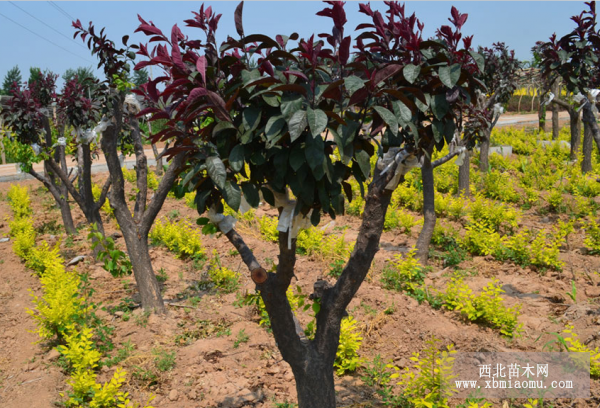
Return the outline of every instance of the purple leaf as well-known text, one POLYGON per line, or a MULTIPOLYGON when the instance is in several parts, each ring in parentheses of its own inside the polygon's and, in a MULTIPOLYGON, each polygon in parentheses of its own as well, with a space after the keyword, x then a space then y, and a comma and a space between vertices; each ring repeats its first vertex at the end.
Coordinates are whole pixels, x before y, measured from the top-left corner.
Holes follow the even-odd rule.
POLYGON ((234 16, 235 18, 235 24, 236 30, 240 37, 244 37, 243 25, 242 22, 243 6, 244 4, 242 0, 236 8, 234 16))

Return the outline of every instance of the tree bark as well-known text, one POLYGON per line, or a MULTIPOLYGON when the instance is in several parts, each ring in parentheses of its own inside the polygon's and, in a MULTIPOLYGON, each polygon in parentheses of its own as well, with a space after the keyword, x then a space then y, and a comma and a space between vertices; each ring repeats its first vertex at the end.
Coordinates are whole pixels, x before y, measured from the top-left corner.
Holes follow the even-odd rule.
MULTIPOLYGON (((557 103, 553 103, 551 107, 552 115, 552 140, 558 140, 559 134, 559 108, 557 103)), ((560 98, 560 85, 556 79, 552 85, 552 91, 556 98, 560 98)))
POLYGON ((583 150, 583 159, 581 165, 581 170, 584 174, 592 171, 592 161, 593 139, 590 127, 587 123, 584 122, 584 134, 582 150, 583 150))
POLYGON ((482 139, 480 143, 480 153, 479 157, 480 159, 479 168, 481 172, 487 172, 489 168, 489 153, 491 133, 491 129, 487 130, 483 130, 483 135, 482 139))
POLYGON ((466 197, 470 196, 470 158, 471 152, 466 150, 465 157, 463 163, 459 168, 458 183, 458 191, 459 195, 466 197))
POLYGON ((544 104, 543 107, 541 102, 540 105, 538 112, 539 124, 539 132, 545 132, 546 130, 546 108, 544 104))
POLYGON ((433 233, 436 221, 435 208, 435 195, 433 169, 430 158, 425 154, 423 166, 421 167, 424 204, 423 208, 424 214, 424 223, 416 244, 417 254, 419 261, 423 266, 427 265, 429 252, 429 247, 433 233))
POLYGON ((570 158, 572 160, 576 160, 580 149, 581 139, 581 120, 578 111, 573 107, 569 107, 568 111, 570 118, 571 145, 570 158))
POLYGON ((334 380, 333 365, 325 363, 319 354, 307 356, 307 360, 304 367, 291 367, 296 381, 299 408, 335 408, 336 404, 334 380))
POLYGON ((46 177, 39 174, 33 168, 29 170, 29 174, 44 184, 55 200, 61 212, 64 227, 67 234, 72 235, 77 233, 72 216, 71 210, 68 201, 68 196, 62 194, 61 190, 46 177))

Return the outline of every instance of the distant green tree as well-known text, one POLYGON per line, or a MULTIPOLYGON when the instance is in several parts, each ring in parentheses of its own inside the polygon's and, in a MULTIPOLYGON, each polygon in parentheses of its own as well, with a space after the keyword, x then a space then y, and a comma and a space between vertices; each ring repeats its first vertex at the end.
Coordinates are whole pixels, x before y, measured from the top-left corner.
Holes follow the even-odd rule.
POLYGON ((40 80, 42 76, 42 72, 40 68, 36 67, 30 67, 30 73, 29 77, 28 82, 29 85, 40 80))
POLYGON ((133 83, 138 87, 148 82, 149 78, 148 71, 145 69, 140 69, 142 70, 134 71, 133 79, 133 83))
POLYGON ((22 80, 21 72, 18 66, 15 66, 7 72, 3 82, 2 89, 2 93, 6 95, 10 95, 10 91, 14 88, 14 83, 20 84, 22 80))
POLYGON ((65 83, 69 82, 72 78, 73 79, 76 75, 78 79, 78 84, 82 85, 87 94, 88 90, 93 93, 96 88, 96 78, 93 71, 92 67, 79 67, 75 69, 68 68, 62 76, 65 83))

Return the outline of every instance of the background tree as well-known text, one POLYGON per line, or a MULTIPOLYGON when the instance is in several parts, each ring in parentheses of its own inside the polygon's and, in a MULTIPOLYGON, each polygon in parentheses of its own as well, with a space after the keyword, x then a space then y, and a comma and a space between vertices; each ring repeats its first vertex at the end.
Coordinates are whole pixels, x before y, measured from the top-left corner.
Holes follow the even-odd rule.
POLYGON ((357 28, 369 30, 356 38, 357 57, 349 64, 353 40, 343 34, 346 17, 343 2, 326 2, 331 5, 317 14, 333 19, 333 31, 318 35, 326 41, 315 41, 314 36, 300 41, 297 48, 287 49, 287 39, 297 39, 297 35, 269 37, 261 34, 245 35, 242 22, 243 3, 237 7, 234 18, 239 39, 230 38, 218 48, 214 36, 221 16, 202 6, 186 24, 204 31, 206 41, 190 40, 175 25, 168 37, 155 25, 140 18, 139 30, 158 43, 150 51, 147 44, 140 44, 138 53, 149 59, 136 64, 136 70, 150 65, 160 67, 164 72, 139 90, 149 107, 139 114, 152 113, 152 120, 167 119, 167 128, 157 134, 153 141, 175 140, 172 153, 188 150, 189 168, 182 183, 188 190, 196 192, 195 204, 202 217, 198 223, 215 223, 240 254, 265 304, 277 344, 295 374, 300 408, 335 408, 333 365, 339 340, 341 319, 368 272, 378 247, 391 195, 406 171, 422 160, 425 168, 423 180, 432 175, 431 152, 454 140, 463 107, 481 85, 473 77, 483 59, 468 50, 471 39, 465 39, 466 50, 459 48, 460 30, 467 17, 452 8, 453 28, 445 26, 440 29, 442 40, 422 41, 422 24, 413 16, 404 15, 404 6, 389 1, 387 19, 363 3, 359 10, 374 20, 357 28), (318 225, 323 214, 334 218, 344 211, 344 195, 351 200, 350 176, 368 187, 360 230, 352 254, 334 287, 315 282, 316 330, 312 339, 306 338, 285 296, 295 272, 295 235, 301 225, 318 225), (227 218, 222 218, 223 201, 237 211, 243 195, 251 206, 258 207, 261 193, 265 201, 279 210, 279 262, 275 272, 267 273, 227 218), (377 153, 379 161, 372 172, 369 159, 377 153), (288 190, 298 199, 289 200, 288 190), (253 56, 257 67, 252 69, 253 56))
POLYGON ((584 134, 583 147, 584 159, 582 163, 582 172, 592 171, 591 154, 594 140, 600 149, 600 130, 596 122, 595 111, 596 96, 589 91, 600 86, 600 73, 598 66, 600 51, 600 37, 596 25, 596 15, 595 2, 585 2, 589 10, 583 11, 580 15, 571 17, 577 26, 573 31, 558 39, 555 33, 550 37, 550 41, 540 45, 542 57, 542 74, 548 81, 559 77, 563 80, 568 91, 575 95, 575 100, 579 102, 583 112, 582 119, 584 126, 584 134))
POLYGON ((20 70, 18 66, 15 66, 7 72, 3 81, 2 90, 4 95, 11 95, 11 91, 21 84, 22 79, 20 70))
POLYGON ((92 93, 96 92, 97 86, 97 80, 91 67, 79 67, 75 69, 70 68, 66 70, 62 77, 65 83, 69 82, 71 80, 76 77, 79 84, 80 84, 84 87, 84 91, 87 97, 90 98, 92 93))
POLYGON ((29 78, 27 82, 30 85, 35 82, 41 81, 42 77, 42 72, 40 68, 36 67, 30 67, 29 74, 29 78))
POLYGON ((185 164, 186 149, 171 153, 169 166, 152 197, 148 200, 148 189, 147 180, 148 168, 138 121, 139 105, 134 95, 128 94, 134 84, 129 83, 129 71, 136 54, 127 47, 128 35, 121 40, 126 48, 117 48, 114 42, 108 39, 103 30, 97 33, 91 23, 86 30, 79 20, 73 23, 76 33, 84 42, 88 39, 87 43, 93 54, 99 58, 98 67, 104 70, 105 80, 99 85, 98 100, 99 113, 103 118, 101 146, 109 169, 109 179, 111 184, 109 200, 125 241, 140 295, 143 308, 161 313, 166 311, 148 251, 148 236, 150 229, 172 186, 185 164), (137 192, 133 212, 129 208, 130 200, 125 195, 124 179, 119 160, 119 152, 128 152, 132 149, 136 159, 137 192))
POLYGON ((134 71, 133 78, 133 82, 137 88, 148 82, 149 77, 148 72, 145 68, 140 70, 134 71))

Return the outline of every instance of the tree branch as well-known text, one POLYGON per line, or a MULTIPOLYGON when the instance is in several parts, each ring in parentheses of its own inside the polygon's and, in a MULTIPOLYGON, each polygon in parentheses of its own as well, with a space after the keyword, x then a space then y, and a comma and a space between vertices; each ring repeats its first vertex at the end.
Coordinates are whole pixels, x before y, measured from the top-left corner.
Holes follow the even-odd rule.
POLYGON ((54 173, 60 178, 62 182, 66 187, 70 195, 74 198, 78 205, 82 208, 84 207, 83 197, 81 195, 73 185, 70 181, 68 175, 64 173, 59 166, 55 161, 50 159, 45 161, 45 162, 52 171, 54 173))
POLYGON ((450 153, 443 157, 436 160, 432 163, 432 167, 435 168, 447 162, 459 154, 459 151, 457 150, 453 151, 455 152, 450 153))
POLYGON ((132 136, 136 160, 136 167, 137 185, 138 191, 136 197, 134 212, 134 220, 138 225, 142 218, 146 208, 147 198, 147 174, 148 170, 147 163, 147 159, 145 155, 138 120, 134 114, 129 114, 129 123, 132 129, 132 136))
POLYGON ((102 189, 100 196, 98 200, 95 204, 95 210, 99 210, 104 204, 107 198, 108 193, 112 182, 110 175, 105 182, 105 183, 102 189))
POLYGON ((255 257, 251 249, 247 245, 242 237, 235 229, 232 229, 227 233, 225 235, 231 243, 236 249, 244 262, 248 268, 250 272, 253 272, 260 269, 264 270, 260 264, 255 257))

